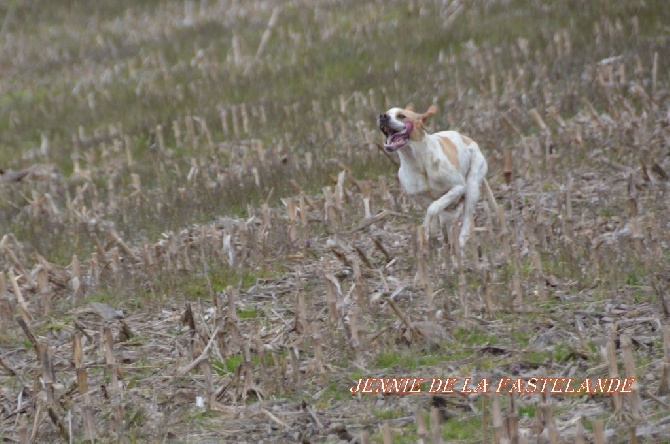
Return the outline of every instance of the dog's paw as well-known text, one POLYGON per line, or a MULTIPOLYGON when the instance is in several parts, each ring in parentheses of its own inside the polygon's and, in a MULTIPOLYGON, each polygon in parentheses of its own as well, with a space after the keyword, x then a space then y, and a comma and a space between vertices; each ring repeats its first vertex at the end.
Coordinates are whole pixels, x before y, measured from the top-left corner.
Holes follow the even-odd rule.
POLYGON ((425 240, 429 240, 433 237, 437 236, 439 233, 439 227, 438 227, 434 217, 429 216, 431 215, 426 215, 426 216, 422 225, 425 237, 425 240))
POLYGON ((462 253, 465 249, 465 248, 469 235, 468 237, 468 233, 461 233, 459 236, 458 240, 459 244, 459 247, 462 253))

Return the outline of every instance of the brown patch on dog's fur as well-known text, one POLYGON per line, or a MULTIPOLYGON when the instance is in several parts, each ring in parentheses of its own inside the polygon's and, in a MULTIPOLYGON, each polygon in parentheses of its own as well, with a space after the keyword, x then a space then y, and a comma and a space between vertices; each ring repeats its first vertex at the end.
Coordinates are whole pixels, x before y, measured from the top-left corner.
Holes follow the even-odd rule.
POLYGON ((469 146, 474 142, 473 140, 466 136, 462 136, 462 139, 465 144, 469 146))
POLYGON ((458 169, 459 165, 458 148, 449 138, 445 137, 438 137, 438 138, 442 151, 445 155, 451 164, 458 169))
POLYGON ((397 114, 404 114, 406 118, 401 121, 409 121, 413 123, 414 128, 410 136, 410 140, 415 141, 419 141, 423 139, 425 131, 425 121, 436 113, 437 109, 434 104, 430 106, 427 111, 421 114, 414 112, 411 103, 404 109, 400 109, 397 114))
POLYGON ((421 115, 409 109, 402 109, 399 114, 405 114, 405 119, 400 120, 404 122, 410 121, 413 125, 413 129, 410 136, 410 140, 419 141, 423 138, 425 130, 424 127, 424 120, 421 115))

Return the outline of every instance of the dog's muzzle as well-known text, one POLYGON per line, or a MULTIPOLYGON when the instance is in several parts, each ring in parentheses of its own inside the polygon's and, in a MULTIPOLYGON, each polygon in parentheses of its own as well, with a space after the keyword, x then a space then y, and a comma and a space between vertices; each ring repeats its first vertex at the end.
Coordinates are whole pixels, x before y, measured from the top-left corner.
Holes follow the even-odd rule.
POLYGON ((384 113, 379 115, 377 120, 380 130, 386 137, 386 141, 384 147, 387 152, 393 152, 407 144, 414 125, 410 122, 406 122, 401 129, 395 129, 392 125, 390 117, 388 114, 384 113))
POLYGON ((398 131, 393 129, 390 125, 390 118, 388 114, 383 113, 378 116, 377 122, 379 127, 382 132, 387 138, 398 132, 398 131))

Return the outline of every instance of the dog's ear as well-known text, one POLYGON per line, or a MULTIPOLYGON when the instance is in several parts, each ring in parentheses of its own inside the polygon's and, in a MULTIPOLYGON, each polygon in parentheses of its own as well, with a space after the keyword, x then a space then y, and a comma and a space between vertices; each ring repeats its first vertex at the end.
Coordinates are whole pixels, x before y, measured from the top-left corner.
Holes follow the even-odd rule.
POLYGON ((425 121, 437 112, 437 108, 435 105, 431 105, 426 112, 424 112, 421 116, 422 121, 425 121))
POLYGON ((413 103, 409 102, 411 103, 408 103, 405 107, 405 109, 410 111, 414 111, 414 107, 413 103))

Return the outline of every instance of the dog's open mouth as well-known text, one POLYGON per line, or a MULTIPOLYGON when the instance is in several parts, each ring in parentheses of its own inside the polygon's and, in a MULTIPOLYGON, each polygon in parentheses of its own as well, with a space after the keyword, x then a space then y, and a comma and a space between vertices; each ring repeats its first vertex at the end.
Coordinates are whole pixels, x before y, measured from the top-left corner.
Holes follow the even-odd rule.
POLYGON ((411 133, 413 129, 413 124, 410 122, 406 122, 404 129, 398 131, 385 124, 380 125, 380 129, 386 137, 386 141, 384 147, 387 152, 393 152, 407 144, 410 138, 411 133))

